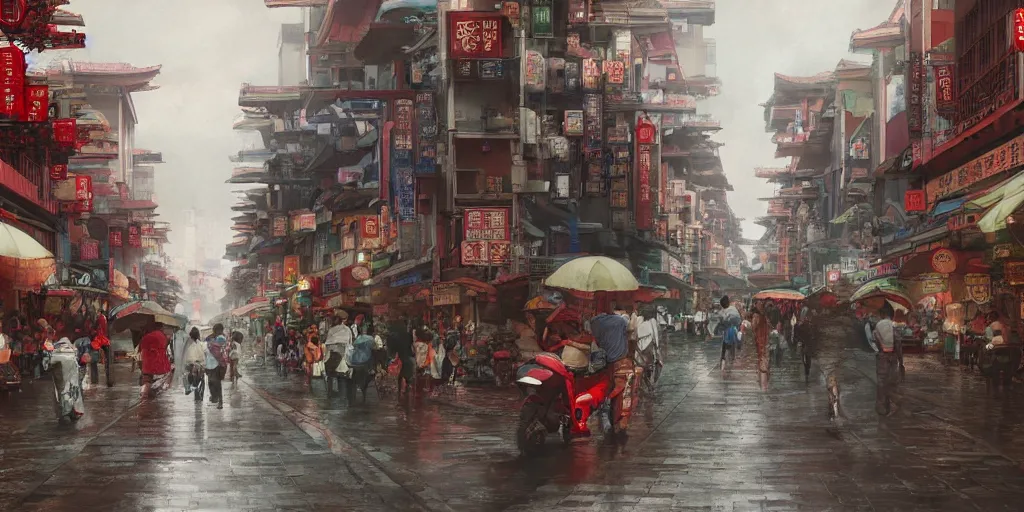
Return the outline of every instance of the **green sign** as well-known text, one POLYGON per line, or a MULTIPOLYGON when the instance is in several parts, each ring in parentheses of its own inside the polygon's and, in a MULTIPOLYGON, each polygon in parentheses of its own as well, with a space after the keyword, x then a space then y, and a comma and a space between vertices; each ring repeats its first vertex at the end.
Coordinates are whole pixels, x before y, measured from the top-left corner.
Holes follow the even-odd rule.
POLYGON ((531 10, 533 37, 540 38, 553 37, 552 10, 551 5, 534 5, 531 10))

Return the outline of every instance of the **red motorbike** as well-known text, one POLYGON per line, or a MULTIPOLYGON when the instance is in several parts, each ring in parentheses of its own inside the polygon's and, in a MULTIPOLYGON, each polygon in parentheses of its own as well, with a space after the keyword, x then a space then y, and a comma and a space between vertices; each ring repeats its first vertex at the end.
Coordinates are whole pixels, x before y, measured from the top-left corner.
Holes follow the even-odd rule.
MULTIPOLYGON (((558 356, 552 353, 542 353, 519 368, 517 384, 525 396, 521 406, 519 423, 517 431, 517 445, 523 455, 534 455, 543 448, 547 434, 560 431, 563 444, 568 444, 573 438, 590 436, 590 432, 587 423, 591 415, 609 395, 612 386, 607 372, 601 371, 589 374, 576 373, 566 367, 558 356)), ((630 384, 620 398, 624 401, 630 400, 630 395, 635 393, 635 379, 630 379, 630 384)), ((618 420, 622 408, 616 403, 613 407, 616 411, 612 416, 618 420)), ((618 428, 613 426, 614 434, 621 434, 618 428)), ((619 425, 618 421, 613 421, 612 425, 619 425)))

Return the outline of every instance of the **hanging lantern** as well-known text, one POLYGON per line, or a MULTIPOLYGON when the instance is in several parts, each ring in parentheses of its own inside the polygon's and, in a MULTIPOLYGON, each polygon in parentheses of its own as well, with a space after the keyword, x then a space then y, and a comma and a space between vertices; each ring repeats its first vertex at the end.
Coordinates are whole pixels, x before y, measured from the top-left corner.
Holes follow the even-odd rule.
POLYGON ((1024 8, 1017 8, 1013 14, 1013 36, 1014 47, 1017 52, 1024 52, 1024 8))

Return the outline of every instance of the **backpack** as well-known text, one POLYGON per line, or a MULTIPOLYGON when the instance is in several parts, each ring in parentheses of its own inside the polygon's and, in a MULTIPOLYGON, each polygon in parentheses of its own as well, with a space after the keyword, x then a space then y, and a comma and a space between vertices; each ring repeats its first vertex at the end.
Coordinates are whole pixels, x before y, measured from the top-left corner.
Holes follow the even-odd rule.
POLYGON ((723 343, 727 345, 731 345, 736 344, 739 340, 738 333, 738 329, 734 326, 730 326, 725 332, 723 338, 723 343))
POLYGON ((372 358, 372 353, 374 345, 374 337, 366 335, 359 335, 352 344, 352 349, 348 354, 348 362, 349 366, 360 366, 368 364, 372 358))

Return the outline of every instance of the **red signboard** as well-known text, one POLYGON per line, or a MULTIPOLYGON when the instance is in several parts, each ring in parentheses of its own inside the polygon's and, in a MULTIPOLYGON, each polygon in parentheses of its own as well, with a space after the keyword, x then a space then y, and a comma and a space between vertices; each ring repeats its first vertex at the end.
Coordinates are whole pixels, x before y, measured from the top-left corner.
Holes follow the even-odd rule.
POLYGON ((509 208, 471 208, 464 211, 464 239, 468 241, 487 240, 510 240, 509 208))
POLYGON ((73 147, 77 139, 77 126, 76 119, 57 119, 52 122, 54 139, 60 146, 67 147, 73 147))
POLYGON ((450 48, 449 54, 450 58, 502 58, 502 43, 503 17, 500 13, 464 12, 449 12, 450 48))
POLYGON ((68 168, 67 164, 52 164, 50 168, 50 176, 51 180, 58 181, 63 181, 68 179, 68 168))
POLYGON ((11 45, 0 49, 0 89, 2 89, 2 101, 0 101, 0 113, 14 119, 21 119, 24 111, 24 102, 25 86, 24 77, 26 66, 24 53, 18 47, 11 45))
POLYGON ((620 85, 624 84, 625 78, 625 63, 621 61, 611 60, 607 60, 603 62, 604 71, 607 75, 607 84, 613 84, 620 85))
POLYGON ((288 219, 283 215, 279 215, 272 218, 272 237, 283 237, 287 236, 288 232, 288 219))
POLYGON ((636 228, 640 230, 648 230, 653 229, 653 208, 651 196, 651 186, 650 182, 651 168, 651 154, 652 146, 649 144, 637 144, 637 169, 635 181, 636 186, 635 191, 635 218, 636 228))
POLYGON ((91 261, 100 259, 99 243, 98 240, 83 238, 80 242, 80 259, 84 261, 91 261))
POLYGON ((75 187, 75 211, 82 212, 92 212, 92 177, 80 175, 76 176, 75 187))
POLYGON ((1013 35, 1014 47, 1017 52, 1024 52, 1024 8, 1017 8, 1013 14, 1013 35))
POLYGON ((111 230, 109 233, 109 246, 112 248, 118 248, 123 247, 122 232, 117 230, 111 230))
POLYGON ((906 190, 904 198, 904 210, 909 213, 912 212, 922 212, 926 210, 926 202, 924 190, 906 190))
POLYGON ((954 91, 954 82, 953 77, 954 69, 954 65, 942 65, 934 67, 935 78, 936 106, 937 111, 941 114, 949 114, 955 112, 956 102, 954 91))
POLYGON ((360 217, 360 235, 362 240, 377 240, 380 235, 380 225, 379 218, 376 216, 365 215, 360 217))
POLYGON ((143 223, 141 226, 141 235, 144 237, 153 237, 155 234, 155 226, 151 223, 143 223))
POLYGON ((655 143, 655 137, 656 129, 653 123, 646 119, 642 118, 638 120, 636 127, 636 144, 645 144, 649 145, 655 143))
POLYGON ((298 255, 289 255, 284 257, 284 281, 290 284, 298 281, 300 264, 300 259, 298 255))
POLYGON ((25 95, 27 99, 24 118, 25 122, 44 122, 48 120, 49 98, 49 93, 48 86, 44 85, 33 85, 25 87, 25 95))
POLYGON ((141 227, 137 224, 129 224, 128 229, 128 246, 134 248, 139 248, 142 246, 141 233, 141 227))
POLYGON ((283 283, 283 264, 278 262, 268 264, 268 269, 267 278, 268 284, 275 285, 283 283))

